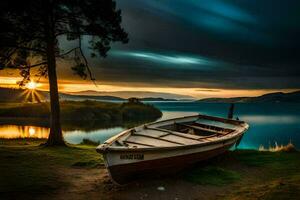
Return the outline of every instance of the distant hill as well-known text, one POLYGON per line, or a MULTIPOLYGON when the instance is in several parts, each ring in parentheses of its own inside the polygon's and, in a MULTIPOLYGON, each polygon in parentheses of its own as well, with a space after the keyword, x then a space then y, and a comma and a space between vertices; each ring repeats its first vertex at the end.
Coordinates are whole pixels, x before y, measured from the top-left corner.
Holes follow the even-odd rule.
MULTIPOLYGON (((28 90, 22 89, 16 88, 18 89, 10 88, 0 88, 0 102, 24 102, 25 100, 29 102, 32 100, 31 94, 28 94, 28 90)), ((86 100, 107 101, 125 101, 128 99, 119 97, 107 95, 99 96, 101 95, 79 95, 75 93, 69 94, 64 93, 60 93, 59 95, 61 100, 65 100, 78 101, 86 100)), ((33 98, 38 99, 41 101, 44 101, 49 99, 49 92, 45 91, 35 91, 34 93, 35 97, 33 98)), ((140 101, 176 101, 176 99, 169 99, 158 97, 147 97, 145 98, 139 98, 140 101)), ((93 93, 96 94, 98 93, 93 93)))
MULTIPOLYGON (((32 98, 30 92, 27 92, 28 90, 16 88, 0 88, 0 102, 24 102, 25 99, 30 102, 32 98)), ((87 100, 108 101, 124 101, 127 99, 119 98, 121 97, 108 96, 101 96, 81 95, 74 95, 62 93, 59 94, 61 100, 70 100, 74 101, 87 100)), ((34 97, 36 100, 37 98, 41 101, 44 101, 49 99, 49 92, 45 91, 36 91, 32 94, 36 95, 34 97)))
POLYGON ((62 93, 59 94, 60 98, 60 99, 65 100, 72 100, 76 101, 81 100, 88 100, 105 101, 123 101, 127 100, 119 97, 111 96, 102 96, 86 95, 74 95, 62 93))
POLYGON ((286 93, 280 92, 265 94, 260 96, 254 97, 245 97, 225 98, 207 98, 199 100, 196 102, 215 103, 262 103, 267 102, 272 103, 285 102, 296 103, 300 103, 300 91, 295 91, 297 92, 286 93))
MULTIPOLYGON (((88 100, 105 101, 127 101, 127 99, 114 96, 103 96, 85 95, 74 95, 62 93, 61 92, 60 97, 61 99, 66 100, 83 100, 81 99, 88 100)), ((137 98, 141 101, 178 101, 175 99, 171 99, 159 98, 149 97, 147 98, 137 98)))
POLYGON ((179 101, 175 99, 170 99, 160 98, 149 97, 147 98, 139 98, 140 101, 179 101))
POLYGON ((115 91, 111 92, 103 91, 85 90, 87 91, 74 92, 70 93, 67 94, 75 95, 79 95, 96 96, 112 96, 121 98, 126 99, 133 97, 134 97, 138 98, 142 100, 145 99, 149 99, 149 100, 157 98, 161 98, 161 100, 183 100, 181 99, 190 100, 194 100, 194 97, 186 95, 182 95, 170 93, 159 92, 139 91, 115 91))

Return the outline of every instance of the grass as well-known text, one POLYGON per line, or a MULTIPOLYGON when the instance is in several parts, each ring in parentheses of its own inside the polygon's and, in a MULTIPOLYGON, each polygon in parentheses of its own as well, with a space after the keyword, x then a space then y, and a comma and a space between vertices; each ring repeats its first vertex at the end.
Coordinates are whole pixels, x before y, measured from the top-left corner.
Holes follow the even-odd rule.
POLYGON ((209 161, 184 172, 181 176, 183 179, 191 183, 201 185, 205 187, 211 186, 213 187, 218 186, 218 188, 221 192, 219 198, 222 199, 265 199, 269 200, 278 199, 299 199, 300 193, 300 152, 294 151, 287 152, 285 151, 275 152, 246 150, 237 150, 239 151, 234 151, 209 161))
POLYGON ((254 199, 275 200, 298 200, 299 198, 300 193, 299 180, 295 181, 283 180, 271 180, 273 181, 268 181, 262 182, 258 184, 253 184, 246 186, 239 187, 238 190, 227 196, 225 199, 254 199))
POLYGON ((248 176, 246 185, 243 179, 236 184, 236 189, 232 191, 231 195, 228 195, 227 199, 271 199, 298 199, 300 192, 300 173, 299 169, 300 165, 300 153, 295 151, 289 152, 270 152, 248 151, 238 151, 233 154, 234 159, 242 166, 248 170, 246 171, 240 171, 240 173, 248 176))
POLYGON ((240 180, 240 173, 236 172, 237 171, 228 170, 220 167, 212 166, 208 166, 201 168, 197 168, 192 171, 185 176, 186 180, 187 180, 194 183, 204 185, 211 185, 220 186, 232 183, 238 180, 240 180))
POLYGON ((98 146, 100 143, 100 141, 96 142, 86 138, 84 138, 80 144, 81 145, 96 146, 98 146))
POLYGON ((102 156, 95 152, 95 147, 81 145, 65 147, 46 148, 39 146, 39 144, 46 141, 34 139, 27 140, 25 144, 23 140, 13 139, 9 140, 5 139, 0 139, 0 169, 1 173, 0 178, 0 200, 2 195, 4 197, 14 193, 21 197, 23 193, 33 195, 43 193, 50 193, 55 190, 68 184, 62 176, 61 169, 67 169, 73 167, 96 167, 103 164, 102 156))
MULTIPOLYGON (((200 189, 207 189, 218 194, 217 198, 224 199, 263 199, 267 200, 280 199, 297 199, 300 195, 300 153, 295 151, 291 152, 274 152, 247 150, 238 150, 223 155, 194 167, 193 168, 173 177, 177 180, 192 183, 194 188, 199 185, 200 189)), ((0 198, 7 199, 7 197, 18 199, 27 198, 34 196, 49 194, 49 196, 59 189, 68 187, 70 183, 69 178, 72 174, 72 170, 81 169, 89 178, 94 174, 88 174, 92 169, 99 170, 103 164, 103 160, 100 154, 95 151, 95 147, 88 142, 83 145, 71 145, 67 147, 50 147, 46 148, 38 145, 46 141, 42 139, 0 139, 0 198)))

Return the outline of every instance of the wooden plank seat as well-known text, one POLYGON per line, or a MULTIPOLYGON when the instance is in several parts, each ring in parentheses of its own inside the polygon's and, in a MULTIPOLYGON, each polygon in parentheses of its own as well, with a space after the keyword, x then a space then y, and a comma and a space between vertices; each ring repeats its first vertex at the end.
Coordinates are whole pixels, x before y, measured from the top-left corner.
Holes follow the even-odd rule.
POLYGON ((147 129, 155 130, 159 131, 166 132, 166 134, 159 136, 162 137, 170 135, 174 135, 179 136, 183 138, 199 141, 201 141, 201 139, 209 138, 217 136, 219 134, 214 134, 207 136, 191 135, 193 134, 182 133, 180 132, 167 130, 159 128, 153 128, 147 127, 147 129))
POLYGON ((190 139, 197 140, 202 137, 200 136, 194 135, 183 133, 178 132, 164 129, 158 128, 147 127, 147 129, 161 131, 167 133, 161 136, 161 137, 171 134, 177 135, 182 137, 190 139))
POLYGON ((155 145, 153 145, 142 143, 130 141, 124 141, 125 145, 126 143, 128 147, 130 144, 135 145, 145 146, 150 147, 155 147, 155 145))
POLYGON ((217 134, 224 135, 228 133, 228 132, 223 131, 213 130, 211 129, 198 126, 185 124, 178 124, 178 125, 194 129, 195 130, 204 131, 208 133, 217 134))
MULTIPOLYGON (((137 132, 132 135, 135 136, 142 136, 152 138, 156 138, 154 139, 165 141, 167 142, 171 142, 175 144, 184 145, 196 144, 199 143, 199 140, 197 139, 187 137, 183 137, 183 136, 178 134, 166 133, 162 135, 152 135, 150 131, 147 132, 143 131, 141 132, 137 132)), ((153 131, 155 130, 150 130, 153 131)))
POLYGON ((197 122, 194 122, 193 125, 198 126, 205 128, 206 128, 219 131, 230 132, 235 130, 233 129, 221 127, 214 125, 210 125, 197 122))
POLYGON ((139 133, 137 132, 136 132, 131 135, 133 136, 139 136, 146 137, 154 139, 163 141, 172 143, 182 145, 183 145, 185 144, 177 141, 174 141, 162 138, 163 137, 156 137, 151 135, 139 133))
POLYGON ((148 137, 140 135, 133 135, 127 139, 126 142, 135 143, 142 145, 146 145, 156 147, 160 147, 177 146, 181 146, 184 144, 180 144, 176 142, 165 140, 160 140, 154 137, 148 137))

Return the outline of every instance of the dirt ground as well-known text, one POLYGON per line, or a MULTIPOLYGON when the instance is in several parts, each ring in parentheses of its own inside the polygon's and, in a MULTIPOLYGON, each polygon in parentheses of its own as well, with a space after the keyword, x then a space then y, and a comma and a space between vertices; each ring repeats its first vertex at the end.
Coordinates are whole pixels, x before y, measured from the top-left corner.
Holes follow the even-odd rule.
POLYGON ((195 184, 179 179, 175 176, 174 178, 168 176, 160 178, 156 177, 152 179, 149 178, 145 180, 137 180, 122 186, 112 183, 109 177, 107 170, 103 167, 100 169, 81 169, 63 170, 60 172, 64 173, 64 177, 68 177, 69 186, 65 188, 62 188, 53 194, 46 197, 46 199, 52 199, 63 200, 68 199, 73 200, 80 199, 99 200, 103 199, 130 200, 137 199, 144 200, 148 199, 167 200, 174 200, 189 199, 193 200, 200 199, 206 200, 207 199, 216 199, 222 197, 222 193, 226 192, 226 187, 208 186, 195 185, 195 184))

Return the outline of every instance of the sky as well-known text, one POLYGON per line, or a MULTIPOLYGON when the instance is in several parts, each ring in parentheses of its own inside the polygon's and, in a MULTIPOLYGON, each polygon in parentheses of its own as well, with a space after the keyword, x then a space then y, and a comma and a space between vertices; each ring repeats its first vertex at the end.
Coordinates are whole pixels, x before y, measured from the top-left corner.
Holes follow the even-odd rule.
MULTIPOLYGON (((129 34, 129 44, 114 44, 106 59, 89 59, 95 77, 97 81, 97 87, 89 81, 83 81, 73 75, 66 62, 59 62, 58 76, 59 78, 60 90, 64 92, 86 90, 109 91, 140 91, 165 92, 191 96, 195 98, 214 97, 254 96, 269 92, 280 91, 293 91, 300 88, 300 11, 300 1, 295 0, 162 0, 117 0, 117 7, 122 10, 122 25, 129 34)), ((15 80, 3 77, 12 76, 13 72, 0 72, 2 84, 15 80)), ((88 54, 88 38, 86 38, 86 51, 88 54)), ((41 85, 46 88, 46 84, 42 80, 41 85)), ((68 44, 63 44, 64 48, 68 49, 68 44)))

